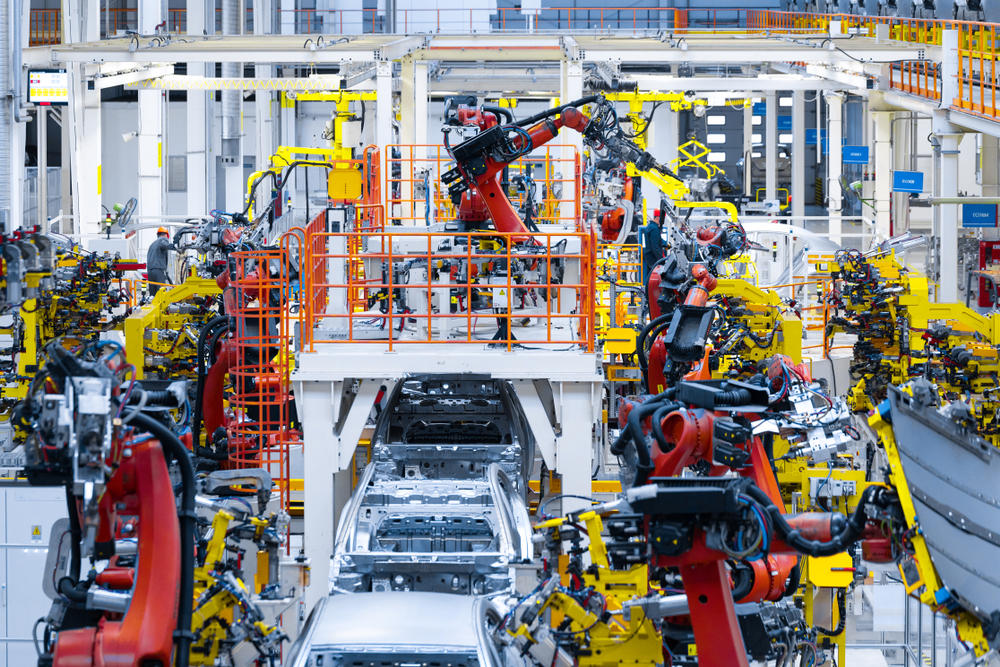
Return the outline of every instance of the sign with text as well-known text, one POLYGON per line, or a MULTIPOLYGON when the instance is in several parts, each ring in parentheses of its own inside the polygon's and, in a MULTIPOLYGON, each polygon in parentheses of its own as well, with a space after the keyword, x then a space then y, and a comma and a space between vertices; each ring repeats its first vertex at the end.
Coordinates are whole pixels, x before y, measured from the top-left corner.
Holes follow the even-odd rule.
POLYGON ((792 131, 792 117, 789 115, 781 115, 777 117, 777 129, 780 131, 792 131))
POLYGON ((752 111, 753 115, 766 115, 766 102, 757 102, 752 104, 752 111))
POLYGON ((818 142, 818 136, 825 140, 826 138, 826 128, 819 131, 814 128, 812 129, 806 129, 805 133, 806 135, 806 145, 810 145, 815 146, 818 142))
POLYGON ((842 160, 843 164, 862 164, 867 165, 869 162, 869 146, 855 146, 843 145, 842 160))
POLYGON ((897 192, 910 193, 916 193, 918 194, 923 192, 923 172, 893 171, 893 190, 897 192))
POLYGON ((962 204, 962 226, 968 228, 993 228, 997 226, 997 206, 992 204, 962 204))

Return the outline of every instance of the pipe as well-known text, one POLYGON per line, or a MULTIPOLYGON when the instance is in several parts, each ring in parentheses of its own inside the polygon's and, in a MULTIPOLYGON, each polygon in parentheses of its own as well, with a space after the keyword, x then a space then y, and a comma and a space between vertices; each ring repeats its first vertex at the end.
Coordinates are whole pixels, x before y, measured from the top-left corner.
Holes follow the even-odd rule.
MULTIPOLYGON (((229 89, 222 89, 221 96, 222 143, 221 153, 224 158, 234 158, 242 173, 242 157, 240 149, 241 134, 240 119, 242 91, 229 89)), ((222 35, 238 35, 243 32, 240 28, 241 18, 239 10, 239 0, 222 0, 221 6, 222 14, 222 35)), ((230 63, 222 62, 221 67, 221 75, 223 79, 233 79, 242 77, 242 63, 230 63)))
POLYGON ((971 196, 951 197, 939 197, 929 196, 927 201, 934 206, 953 204, 961 204, 972 203, 1000 205, 1000 197, 971 196))
POLYGON ((159 440, 164 452, 177 460, 181 475, 181 500, 179 514, 181 533, 181 577, 178 593, 179 601, 177 631, 175 636, 176 650, 176 667, 188 667, 190 658, 190 648, 193 637, 191 630, 193 609, 195 550, 195 497, 196 493, 194 469, 187 450, 174 433, 163 424, 144 414, 132 412, 130 416, 131 423, 138 428, 146 431, 159 440))
POLYGON ((0 94, 4 99, 0 103, 0 223, 6 222, 6 229, 0 229, 1 233, 11 233, 14 215, 12 195, 13 171, 13 121, 15 98, 6 96, 13 88, 11 79, 12 69, 11 55, 13 50, 12 37, 12 2, 0 2, 0 94), (7 217, 6 221, 2 218, 5 212, 7 217))

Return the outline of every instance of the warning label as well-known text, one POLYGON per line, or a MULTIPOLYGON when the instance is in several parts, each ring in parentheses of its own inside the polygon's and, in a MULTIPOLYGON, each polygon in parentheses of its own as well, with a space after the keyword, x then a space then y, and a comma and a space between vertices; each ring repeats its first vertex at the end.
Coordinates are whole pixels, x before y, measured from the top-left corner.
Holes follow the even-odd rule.
POLYGON ((31 540, 39 542, 42 540, 42 525, 31 525, 31 540))

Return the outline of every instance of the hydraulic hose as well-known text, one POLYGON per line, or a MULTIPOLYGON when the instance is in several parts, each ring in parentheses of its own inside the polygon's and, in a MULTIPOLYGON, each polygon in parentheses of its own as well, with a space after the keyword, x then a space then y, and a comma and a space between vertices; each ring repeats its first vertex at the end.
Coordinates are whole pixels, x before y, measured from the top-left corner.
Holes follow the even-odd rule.
POLYGON ((95 582, 96 575, 93 574, 83 581, 77 581, 68 576, 60 579, 58 583, 58 592, 74 603, 86 605, 89 587, 95 582))
MULTIPOLYGON (((641 425, 643 420, 650 416, 663 406, 663 401, 672 397, 675 389, 670 388, 638 406, 630 411, 627 422, 629 432, 636 450, 637 458, 637 472, 633 487, 644 485, 653 469, 651 457, 641 425)), ((679 408, 679 404, 672 404, 679 408)))
POLYGON ((801 578, 801 564, 797 563, 792 569, 790 573, 783 597, 788 598, 792 597, 798 589, 801 578))
POLYGON ((755 486, 750 486, 747 491, 748 495, 765 507, 771 519, 776 533, 788 545, 800 553, 815 557, 826 557, 842 552, 861 537, 867 520, 865 511, 868 503, 887 504, 885 494, 889 492, 884 487, 870 486, 866 488, 853 514, 845 521, 842 514, 833 514, 831 525, 832 539, 824 542, 805 538, 800 532, 789 525, 781 511, 763 490, 755 486))
POLYGON ((637 340, 636 351, 642 375, 643 386, 648 386, 648 365, 644 350, 644 343, 646 339, 655 328, 662 325, 669 324, 672 313, 661 316, 653 320, 643 328, 637 340))
POLYGON ((68 483, 66 487, 66 496, 69 521, 69 530, 71 541, 71 549, 70 578, 75 582, 79 580, 81 569, 81 563, 82 553, 81 549, 82 529, 75 497, 72 491, 72 484, 68 483))
POLYGON ((514 124, 514 117, 511 111, 498 106, 492 106, 482 105, 482 110, 486 112, 492 113, 495 115, 504 117, 507 124, 514 124))
POLYGON ((846 589, 838 589, 837 596, 839 617, 838 624, 834 630, 828 630, 819 626, 815 628, 818 633, 826 636, 833 637, 839 636, 844 632, 846 624, 846 589))
POLYGON ((540 121, 557 115, 570 108, 576 108, 597 101, 600 96, 592 95, 580 99, 573 102, 550 109, 513 123, 514 124, 521 127, 532 125, 540 121))
POLYGON ((714 397, 715 405, 721 407, 736 407, 749 404, 753 398, 750 390, 742 388, 738 388, 730 390, 717 392, 714 397))
POLYGON ((742 563, 737 563, 737 567, 733 571, 734 587, 732 591, 732 598, 737 603, 748 595, 752 591, 754 580, 754 574, 752 568, 742 563))
POLYGON ((226 316, 220 316, 209 321, 201 330, 197 341, 196 350, 198 362, 198 367, 196 393, 194 412, 191 425, 193 438, 193 447, 199 452, 202 421, 202 406, 206 373, 203 350, 206 342, 215 329, 223 325, 229 327, 230 318, 226 316))
POLYGON ((158 439, 165 453, 177 460, 181 476, 181 499, 179 515, 181 542, 181 578, 179 588, 179 601, 177 631, 175 635, 176 651, 176 667, 189 667, 190 648, 193 638, 191 631, 193 606, 195 554, 195 502, 196 486, 194 469, 187 450, 174 433, 162 423, 142 413, 135 413, 130 422, 139 429, 145 430, 158 439))
POLYGON ((667 414, 676 410, 682 407, 677 403, 668 403, 660 407, 654 412, 651 420, 652 432, 662 452, 669 452, 672 448, 671 443, 668 443, 662 429, 662 420, 667 414))
POLYGON ((213 333, 209 342, 208 347, 209 361, 210 365, 214 365, 217 360, 215 353, 216 346, 221 338, 229 332, 230 328, 228 327, 218 327, 213 333))

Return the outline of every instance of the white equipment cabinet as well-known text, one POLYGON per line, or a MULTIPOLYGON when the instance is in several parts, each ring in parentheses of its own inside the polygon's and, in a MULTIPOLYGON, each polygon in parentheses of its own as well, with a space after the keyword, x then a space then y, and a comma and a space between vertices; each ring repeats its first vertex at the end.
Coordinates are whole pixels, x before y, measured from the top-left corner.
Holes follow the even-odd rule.
POLYGON ((27 667, 37 664, 37 653, 32 641, 32 627, 36 621, 48 613, 52 602, 41 590, 42 576, 47 555, 51 528, 56 521, 67 516, 65 493, 63 487, 32 487, 22 483, 8 482, 0 484, 0 535, 3 547, 0 551, 0 651, 0 667, 27 667))

